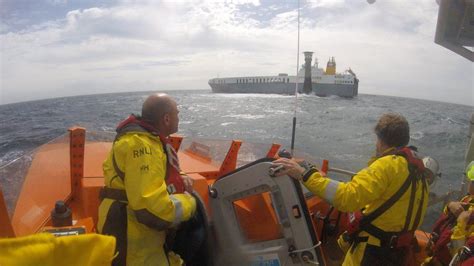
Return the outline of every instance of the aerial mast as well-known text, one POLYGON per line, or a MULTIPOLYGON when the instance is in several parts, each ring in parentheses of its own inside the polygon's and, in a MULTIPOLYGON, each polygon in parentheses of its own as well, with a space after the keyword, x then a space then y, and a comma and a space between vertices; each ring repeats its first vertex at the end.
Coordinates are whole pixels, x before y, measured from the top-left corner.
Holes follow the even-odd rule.
POLYGON ((300 1, 298 0, 298 5, 297 12, 298 10, 297 23, 298 27, 297 34, 297 55, 296 72, 295 93, 295 101, 294 112, 292 129, 291 148, 291 154, 294 155, 294 144, 295 140, 296 120, 297 105, 298 95, 298 88, 299 78, 298 73, 299 63, 299 59, 300 49, 299 51, 300 45, 300 1))

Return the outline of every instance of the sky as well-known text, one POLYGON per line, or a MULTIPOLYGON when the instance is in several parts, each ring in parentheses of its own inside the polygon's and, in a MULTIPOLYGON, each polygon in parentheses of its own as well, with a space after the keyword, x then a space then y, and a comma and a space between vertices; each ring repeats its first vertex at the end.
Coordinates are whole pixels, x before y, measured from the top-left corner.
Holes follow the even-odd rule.
MULTIPOLYGON (((201 89, 210 90, 208 80, 215 77, 290 74, 296 74, 298 5, 296 0, 179 1, 123 0, 0 0, 0 104, 48 98, 89 94, 134 91, 153 91, 201 89)), ((338 72, 351 68, 360 80, 358 93, 408 97, 455 103, 474 106, 474 67, 472 62, 434 43, 438 6, 435 0, 377 0, 373 5, 361 0, 300 0, 300 51, 312 51, 324 67, 329 57, 335 56, 338 72)), ((301 53, 300 64, 304 61, 301 53)))

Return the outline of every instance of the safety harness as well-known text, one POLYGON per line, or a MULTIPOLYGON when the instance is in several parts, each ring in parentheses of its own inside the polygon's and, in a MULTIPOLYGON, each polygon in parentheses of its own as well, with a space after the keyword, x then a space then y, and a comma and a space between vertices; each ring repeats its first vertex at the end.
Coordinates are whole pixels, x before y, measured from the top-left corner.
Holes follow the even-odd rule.
POLYGON ((421 218, 422 208, 424 203, 425 193, 427 193, 427 185, 424 174, 425 169, 422 161, 417 157, 415 152, 410 147, 405 147, 393 150, 383 156, 394 155, 402 156, 407 160, 408 164, 409 175, 406 180, 395 194, 374 211, 366 215, 360 212, 349 213, 349 227, 346 234, 343 235, 344 239, 351 244, 351 252, 353 252, 359 243, 368 241, 368 237, 360 237, 359 233, 364 231, 379 239, 381 247, 393 249, 409 247, 413 243, 414 232, 419 225, 421 218), (388 232, 383 230, 372 224, 372 222, 394 205, 402 196, 406 192, 411 185, 410 199, 405 222, 402 232, 388 232), (413 226, 409 228, 414 206, 417 183, 420 179, 422 182, 422 194, 420 203, 417 209, 414 221, 413 226))
MULTIPOLYGON (((176 152, 167 138, 160 134, 157 129, 145 121, 132 114, 126 119, 119 124, 116 130, 117 134, 112 145, 112 161, 114 169, 118 177, 120 177, 124 182, 125 178, 125 174, 118 166, 113 150, 115 142, 122 136, 130 132, 148 132, 154 136, 158 136, 162 144, 167 157, 167 163, 165 181, 166 179, 167 189, 170 194, 179 193, 184 193, 184 184, 180 172, 179 162, 176 152)), ((107 198, 127 202, 127 198, 125 190, 106 187, 103 187, 100 192, 100 199, 107 198)))

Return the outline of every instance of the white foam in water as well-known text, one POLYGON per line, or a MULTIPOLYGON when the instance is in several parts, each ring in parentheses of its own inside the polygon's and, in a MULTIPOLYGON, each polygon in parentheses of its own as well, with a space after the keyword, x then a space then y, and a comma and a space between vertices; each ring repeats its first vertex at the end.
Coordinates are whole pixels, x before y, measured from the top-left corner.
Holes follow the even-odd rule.
POLYGON ((211 94, 207 94, 202 96, 217 98, 231 98, 235 99, 250 98, 283 98, 294 97, 294 95, 271 94, 264 94, 238 93, 227 94, 225 93, 215 93, 211 94))
POLYGON ((417 131, 415 132, 411 134, 410 133, 410 138, 415 140, 419 140, 423 138, 424 137, 424 133, 420 131, 417 131))
POLYGON ((449 117, 448 116, 447 121, 451 124, 463 125, 464 124, 460 122, 453 119, 449 117))
POLYGON ((265 118, 265 115, 259 115, 243 114, 238 114, 236 115, 226 115, 221 117, 225 117, 235 118, 244 119, 250 119, 248 120, 260 119, 265 118))
POLYGON ((236 122, 225 122, 220 124, 222 125, 220 126, 226 126, 234 124, 236 124, 236 122))
POLYGON ((18 159, 22 156, 24 155, 24 151, 15 150, 7 152, 4 156, 3 155, 0 159, 0 168, 13 161, 18 159))
POLYGON ((99 128, 102 130, 100 131, 115 131, 115 128, 104 126, 99 128))

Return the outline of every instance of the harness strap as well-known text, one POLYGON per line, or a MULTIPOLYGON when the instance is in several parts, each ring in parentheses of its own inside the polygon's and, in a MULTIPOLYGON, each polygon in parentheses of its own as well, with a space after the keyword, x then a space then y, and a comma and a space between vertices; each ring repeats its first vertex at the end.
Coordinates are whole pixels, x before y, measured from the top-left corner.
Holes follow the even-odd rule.
POLYGON ((357 245, 362 242, 366 242, 368 241, 368 237, 367 236, 365 237, 361 237, 357 236, 352 239, 353 243, 351 247, 350 252, 353 253, 357 245))
POLYGON ((382 243, 385 238, 386 232, 378 228, 370 223, 377 218, 387 210, 395 204, 408 189, 411 183, 410 174, 405 181, 396 193, 375 210, 366 216, 364 216, 360 222, 360 226, 358 230, 353 234, 352 239, 352 243, 351 251, 355 250, 356 246, 361 242, 364 242, 368 240, 362 241, 356 241, 361 238, 357 235, 362 231, 366 231, 370 234, 378 238, 382 243))
POLYGON ((414 231, 391 232, 387 232, 377 227, 372 224, 368 224, 365 228, 365 231, 372 235, 376 237, 380 240, 380 246, 390 248, 398 248, 405 247, 409 246, 412 242, 413 236, 414 231))
POLYGON ((402 231, 404 232, 407 231, 410 223, 413 212, 414 203, 415 199, 417 183, 416 179, 412 176, 411 172, 411 170, 408 178, 411 180, 411 192, 409 201, 409 205, 407 211, 407 215, 405 221, 405 223, 402 231))
MULTIPOLYGON (((421 212, 424 201, 425 193, 427 187, 424 177, 422 180, 422 197, 416 213, 415 220, 413 224, 412 230, 409 231, 405 229, 400 232, 387 232, 375 226, 371 223, 365 224, 363 226, 363 230, 372 235, 376 237, 380 240, 380 245, 391 248, 404 247, 409 245, 412 241, 413 234, 420 222, 421 218, 421 212)), ((405 224, 406 228, 408 228, 411 219, 411 215, 408 215, 405 224)), ((414 196, 413 192, 410 199, 410 203, 414 202, 414 196)), ((411 214, 413 209, 413 203, 409 210, 408 214, 411 214)))
POLYGON ((116 163, 115 152, 113 150, 113 145, 115 144, 115 140, 112 146, 112 160, 114 169, 118 177, 119 176, 122 180, 123 181, 124 181, 125 175, 125 173, 123 171, 122 172, 118 166, 117 161, 116 163))
POLYGON ((118 201, 128 202, 128 197, 127 199, 126 191, 121 189, 117 189, 106 187, 102 187, 99 192, 99 199, 102 200, 105 198, 106 198, 118 201))
POLYGON ((421 220, 421 216, 422 208, 424 204, 425 194, 426 191, 427 193, 427 183, 425 177, 423 176, 421 180, 422 182, 422 193, 420 203, 418 207, 417 211, 413 225, 412 230, 416 230, 416 229, 419 225, 421 220))
MULTIPOLYGON (((360 232, 365 231, 379 239, 381 243, 381 246, 388 246, 392 248, 397 246, 398 239, 403 238, 402 242, 406 242, 409 237, 413 235, 413 231, 408 231, 408 229, 412 216, 416 192, 417 183, 417 179, 414 175, 417 171, 416 167, 412 166, 408 157, 404 152, 399 152, 394 154, 405 158, 408 165, 409 175, 398 191, 374 211, 362 218, 359 230, 354 233, 354 238, 356 238, 360 232), (395 204, 408 189, 410 185, 412 186, 406 220, 405 221, 404 229, 400 232, 387 232, 373 225, 372 222, 395 204)), ((421 212, 424 200, 424 195, 426 187, 426 183, 424 178, 422 178, 423 185, 422 198, 418 207, 413 226, 413 230, 417 228, 421 218, 421 212)), ((352 250, 357 246, 357 244, 364 241, 353 241, 352 250)))
POLYGON ((405 181, 396 193, 392 195, 393 196, 386 201, 374 211, 364 217, 361 222, 361 226, 363 226, 370 223, 377 218, 395 204, 407 190, 410 185, 411 181, 410 174, 405 181))

